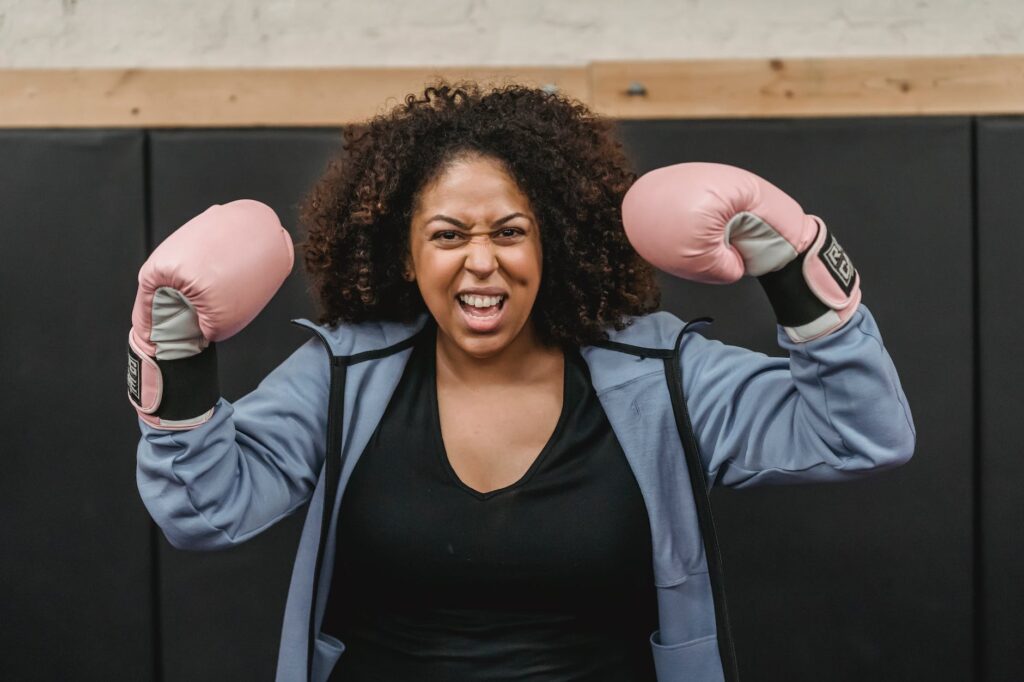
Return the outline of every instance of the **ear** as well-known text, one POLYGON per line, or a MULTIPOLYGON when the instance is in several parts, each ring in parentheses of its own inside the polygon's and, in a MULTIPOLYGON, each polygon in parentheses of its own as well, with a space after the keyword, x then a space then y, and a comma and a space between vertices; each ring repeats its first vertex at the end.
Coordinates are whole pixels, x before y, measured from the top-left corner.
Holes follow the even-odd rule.
POLYGON ((403 278, 407 281, 411 282, 415 280, 415 274, 412 262, 410 257, 406 256, 404 260, 403 278))

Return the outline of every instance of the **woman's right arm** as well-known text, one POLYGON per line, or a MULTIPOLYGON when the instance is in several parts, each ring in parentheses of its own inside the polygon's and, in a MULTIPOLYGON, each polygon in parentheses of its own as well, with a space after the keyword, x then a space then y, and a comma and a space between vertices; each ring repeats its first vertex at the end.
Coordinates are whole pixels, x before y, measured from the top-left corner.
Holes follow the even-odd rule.
POLYGON ((294 511, 309 498, 318 478, 324 456, 327 422, 329 382, 329 358, 321 341, 313 337, 270 373, 253 392, 232 403, 220 397, 208 422, 189 430, 162 430, 138 420, 142 434, 137 451, 137 484, 145 506, 172 545, 184 549, 218 549, 245 541, 294 511))

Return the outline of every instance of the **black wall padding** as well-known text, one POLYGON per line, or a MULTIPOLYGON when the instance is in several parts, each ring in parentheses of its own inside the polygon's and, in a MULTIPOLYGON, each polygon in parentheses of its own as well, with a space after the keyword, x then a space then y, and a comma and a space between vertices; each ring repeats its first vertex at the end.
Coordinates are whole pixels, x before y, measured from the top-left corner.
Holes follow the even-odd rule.
MULTIPOLYGON (((1016 336, 1022 328, 1018 198, 1024 169, 1024 119, 980 119, 975 139, 970 118, 849 119, 845 120, 638 121, 619 124, 629 151, 642 170, 683 161, 717 161, 746 167, 773 182, 827 222, 862 274, 865 304, 873 311, 908 395, 918 430, 917 454, 907 467, 856 483, 714 491, 742 678, 747 682, 955 681, 1016 679, 1024 661, 1017 639, 1024 620, 1024 547, 1019 540, 1024 474, 1016 433, 1024 376, 1016 336), (981 451, 975 450, 975 389, 981 397, 981 451), (985 679, 974 676, 975 653, 989 668, 985 679), (975 537, 975 501, 980 501, 982 534, 975 537), (980 342, 980 373, 975 384, 975 337, 980 342), (973 250, 976 206, 979 251, 973 250), (976 633, 983 635, 981 652, 973 650, 976 633), (983 610, 973 610, 976 587, 983 610), (981 479, 973 479, 979 451, 981 479)), ((153 529, 134 482, 137 422, 124 394, 125 347, 138 270, 146 256, 148 226, 155 244, 209 205, 247 196, 272 205, 297 241, 296 204, 340 146, 339 131, 254 129, 165 131, 0 131, 0 198, 4 244, 0 257, 0 339, 2 462, 0 481, 0 680, 173 682, 273 678, 288 582, 305 507, 245 545, 218 553, 176 551, 153 529)), ((299 256, 292 277, 251 326, 218 347, 224 396, 239 399, 309 336, 287 320, 315 314, 299 256)), ((716 288, 663 277, 664 307, 682 317, 715 316, 709 336, 777 355, 772 309, 754 281, 716 288)))
MULTIPOLYGON (((286 594, 306 506, 248 543, 219 553, 179 552, 160 537, 161 613, 164 682, 273 679, 286 594)), ((241 198, 257 199, 273 207, 297 244, 301 238, 295 217, 298 201, 324 168, 327 157, 341 146, 340 131, 211 130, 150 133, 151 194, 155 245, 176 228, 211 205, 241 198)), ((297 248, 294 272, 264 311, 242 332, 217 346, 223 395, 233 401, 256 387, 260 380, 310 337, 308 332, 288 323, 290 319, 315 315, 311 297, 305 291, 301 251, 297 248)))
POLYGON ((0 228, 4 239, 0 254, 0 384, 0 467, 0 680, 153 680, 154 669, 151 542, 150 521, 135 488, 135 447, 139 436, 135 416, 125 397, 125 352, 138 268, 144 257, 143 133, 134 132, 74 131, 0 131, 0 228))
POLYGON ((1024 326, 1022 253, 1024 249, 1024 224, 1021 199, 1024 186, 1024 120, 996 118, 978 121, 978 231, 980 386, 982 565, 983 569, 981 627, 987 681, 1019 679, 1024 668, 1024 648, 1020 643, 1020 634, 1024 629, 1024 544, 1021 528, 1024 523, 1024 449, 1021 445, 1021 418, 1024 413, 1024 356, 1021 336, 1024 326))
MULTIPOLYGON (((738 165, 761 175, 796 198, 807 212, 822 217, 851 256, 863 279, 863 301, 875 315, 908 397, 919 433, 916 457, 904 468, 858 483, 716 491, 712 498, 717 512, 742 679, 749 681, 883 681, 972 679, 972 244, 970 119, 903 119, 624 122, 619 127, 640 170, 687 161, 710 161, 738 165)), ((759 286, 749 279, 728 287, 693 284, 665 276, 663 306, 686 319, 709 314, 717 319, 707 335, 779 356, 772 311, 759 286)))

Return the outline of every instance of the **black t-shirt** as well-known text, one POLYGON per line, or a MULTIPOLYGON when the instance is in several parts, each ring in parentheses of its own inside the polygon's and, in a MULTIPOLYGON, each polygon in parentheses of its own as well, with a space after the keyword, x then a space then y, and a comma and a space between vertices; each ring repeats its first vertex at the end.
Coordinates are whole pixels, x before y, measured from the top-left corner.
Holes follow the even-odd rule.
MULTIPOLYGON (((436 327, 429 324, 418 340, 386 412, 353 471, 339 509, 334 576, 322 629, 347 644, 331 679, 346 682, 388 680, 649 682, 655 678, 648 636, 657 626, 649 521, 640 490, 590 382, 588 367, 578 351, 566 352, 563 407, 552 436, 523 477, 507 487, 481 494, 459 481, 447 458, 441 436, 436 393, 436 327)), ((495 410, 515 409, 515 405, 495 404, 495 410)))

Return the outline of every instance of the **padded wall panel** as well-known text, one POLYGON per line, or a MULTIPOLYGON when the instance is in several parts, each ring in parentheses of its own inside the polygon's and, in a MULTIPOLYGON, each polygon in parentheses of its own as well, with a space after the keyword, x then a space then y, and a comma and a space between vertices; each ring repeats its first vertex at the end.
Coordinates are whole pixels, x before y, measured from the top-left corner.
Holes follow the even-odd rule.
MULTIPOLYGON (((241 679, 268 680, 273 678, 289 579, 306 506, 261 535, 233 549, 209 554, 178 551, 160 537, 162 626, 165 682, 241 679)), ((156 244, 207 206, 240 198, 259 199, 275 209, 296 243, 301 238, 296 228, 296 204, 323 169, 328 156, 340 146, 340 131, 292 130, 209 131, 151 132, 152 210, 156 244)), ((298 250, 292 275, 263 312, 240 334, 218 345, 222 393, 233 401, 256 387, 262 378, 309 338, 309 332, 288 323, 290 319, 315 314, 302 271, 302 255, 298 250)))
POLYGON ((983 599, 982 642, 986 681, 1018 679, 1024 669, 1024 647, 1019 646, 1020 633, 1024 628, 1024 546, 1020 530, 1024 522, 1024 454, 1018 421, 1024 411, 1024 364, 1021 353, 1024 312, 1019 301, 1024 287, 1021 254, 1024 244, 1020 202, 1024 171, 1024 119, 979 119, 978 128, 979 305, 981 474, 982 484, 983 599))
POLYGON ((154 669, 150 523, 135 484, 136 417, 125 397, 125 351, 138 267, 144 257, 143 134, 136 132, 76 131, 0 131, 0 199, 3 246, 0 250, 0 376, 0 431, 3 435, 0 508, 0 680, 152 680, 154 669))
MULTIPOLYGON (((972 375, 971 154, 968 118, 752 121, 667 121, 623 122, 619 127, 640 171, 689 160, 735 164, 758 173, 795 197, 807 212, 823 217, 862 274, 864 301, 876 317, 910 402, 918 432, 917 455, 906 467, 857 483, 714 492, 742 678, 748 681, 787 680, 968 680, 972 678, 972 375)), ((717 319, 707 335, 779 356, 771 308, 756 282, 747 279, 727 288, 695 284, 663 276, 663 307, 686 319, 709 314, 717 319)))

